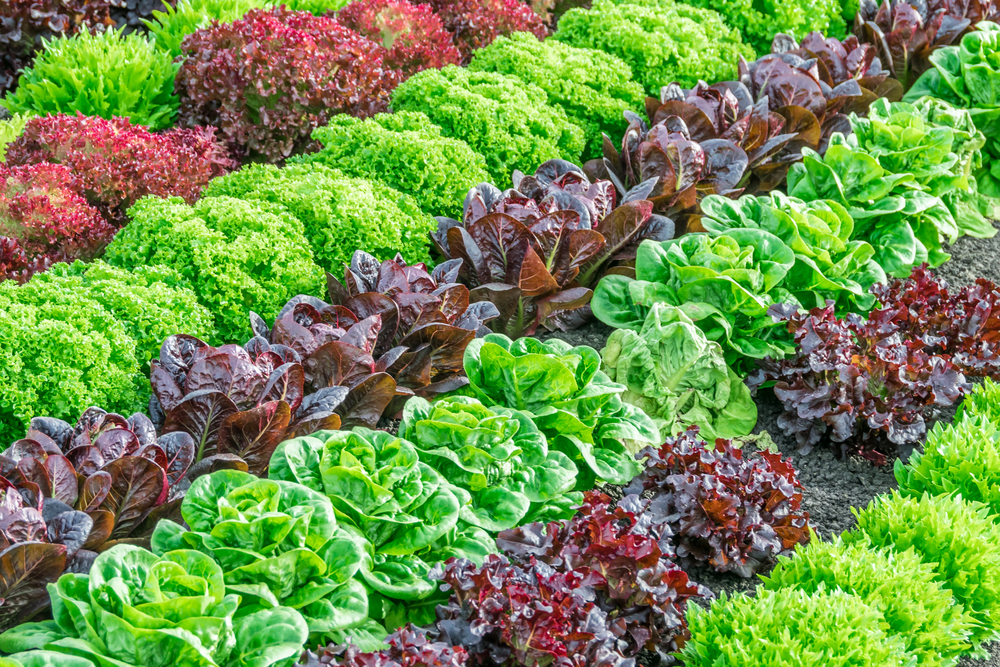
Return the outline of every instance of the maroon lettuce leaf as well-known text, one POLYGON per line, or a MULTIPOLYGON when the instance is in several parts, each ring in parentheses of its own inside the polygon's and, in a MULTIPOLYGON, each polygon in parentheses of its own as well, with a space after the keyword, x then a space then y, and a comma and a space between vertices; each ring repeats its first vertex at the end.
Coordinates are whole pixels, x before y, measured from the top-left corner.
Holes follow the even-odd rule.
POLYGON ((745 459, 743 452, 728 440, 718 439, 712 449, 697 437, 698 427, 690 427, 685 433, 668 438, 660 449, 648 447, 638 454, 646 458, 646 468, 626 489, 627 493, 653 492, 651 504, 665 515, 674 534, 676 553, 681 559, 706 562, 719 572, 731 572, 748 578, 765 565, 774 562, 779 555, 788 555, 796 545, 807 543, 810 538, 807 513, 801 511, 802 486, 790 461, 766 450, 745 459))
POLYGON ((465 667, 469 654, 460 646, 453 646, 445 643, 429 641, 424 633, 409 626, 404 626, 385 639, 386 649, 372 653, 362 653, 355 644, 339 645, 330 644, 326 647, 319 647, 316 652, 306 649, 298 663, 304 667, 320 667, 328 665, 342 667, 465 667))

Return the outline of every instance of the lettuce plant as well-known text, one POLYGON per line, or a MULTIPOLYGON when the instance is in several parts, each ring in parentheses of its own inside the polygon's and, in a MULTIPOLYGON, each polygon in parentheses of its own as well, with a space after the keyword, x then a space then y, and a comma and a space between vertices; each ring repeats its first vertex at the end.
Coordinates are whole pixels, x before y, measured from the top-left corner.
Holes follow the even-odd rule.
POLYGON ((125 117, 135 124, 158 130, 171 126, 178 112, 179 100, 174 91, 174 77, 178 70, 170 55, 157 49, 152 42, 138 35, 125 36, 114 30, 95 32, 85 30, 72 37, 62 37, 50 41, 31 66, 22 73, 17 90, 5 97, 0 104, 13 113, 28 112, 40 114, 77 113, 105 118, 125 117))
POLYGON ((724 235, 690 234, 664 242, 645 241, 639 246, 634 279, 626 275, 608 275, 597 285, 591 305, 596 317, 610 326, 640 331, 653 304, 664 303, 677 306, 704 331, 708 339, 721 344, 729 362, 734 363, 743 357, 756 358, 782 354, 788 348, 767 312, 772 303, 794 302, 794 297, 783 286, 784 278, 795 262, 795 253, 776 236, 761 229, 741 228, 728 230, 724 235))
POLYGON ((699 80, 714 81, 732 79, 739 56, 753 57, 753 48, 743 43, 739 31, 726 24, 721 15, 713 11, 667 0, 597 0, 590 9, 572 8, 562 16, 553 38, 579 48, 595 48, 619 57, 631 67, 633 76, 650 95, 673 81, 685 86, 694 86, 699 80))
POLYGON ((6 153, 8 145, 17 139, 23 131, 26 124, 34 115, 30 113, 19 113, 0 121, 0 165, 6 162, 6 153))
POLYGON ((310 133, 337 113, 367 116, 386 109, 389 92, 398 81, 398 74, 384 65, 382 47, 338 23, 334 18, 279 8, 274 10, 252 9, 242 18, 231 23, 216 23, 187 37, 182 46, 185 57, 175 80, 181 98, 180 121, 186 125, 216 126, 233 148, 275 163, 310 146, 310 133))
POLYGON ((492 72, 476 72, 454 66, 439 69, 424 70, 401 84, 393 93, 392 104, 394 111, 424 112, 431 121, 441 127, 443 135, 462 140, 485 157, 488 171, 494 182, 506 182, 514 170, 530 173, 546 160, 556 157, 572 161, 578 159, 584 147, 584 132, 571 121, 560 107, 549 105, 546 93, 535 85, 523 82, 518 78, 492 72))
POLYGON ((461 64, 461 56, 454 44, 452 34, 446 30, 441 18, 427 5, 411 3, 407 0, 377 0, 365 2, 356 1, 347 5, 335 14, 338 22, 368 38, 381 43, 387 51, 384 58, 386 67, 398 70, 404 79, 424 69, 444 67, 449 64, 461 64))
POLYGON ((436 470, 454 486, 462 490, 460 516, 463 521, 493 534, 530 521, 569 516, 582 496, 572 492, 578 473, 576 465, 562 452, 549 449, 546 438, 526 413, 503 407, 487 407, 474 398, 456 396, 443 398, 432 404, 421 398, 412 398, 405 404, 398 434, 416 447, 422 461, 436 470))
POLYGON ((906 464, 896 460, 894 472, 901 494, 917 498, 924 493, 935 495, 958 494, 970 501, 981 502, 989 507, 991 514, 1000 516, 1000 432, 994 423, 983 417, 966 417, 946 426, 939 422, 929 431, 923 451, 915 451, 906 464))
POLYGON ((374 652, 363 653, 355 644, 337 645, 331 644, 325 647, 319 647, 316 652, 307 649, 299 663, 305 667, 323 667, 335 665, 341 667, 466 667, 469 653, 461 646, 452 646, 446 643, 430 641, 422 631, 405 626, 385 638, 386 647, 374 652))
POLYGON ((286 607, 298 610, 307 622, 310 633, 329 633, 360 623, 368 616, 367 594, 362 584, 354 578, 365 559, 364 543, 337 525, 333 507, 325 495, 296 483, 263 479, 235 470, 220 470, 195 481, 187 492, 182 507, 182 515, 187 528, 168 520, 159 521, 152 537, 152 550, 159 555, 179 549, 191 549, 208 555, 221 566, 227 592, 240 596, 240 615, 263 609, 286 607))
POLYGON ((159 264, 173 267, 184 276, 202 303, 214 314, 220 338, 225 341, 245 340, 250 332, 246 311, 251 310, 267 318, 274 318, 289 299, 298 294, 320 294, 323 272, 314 262, 301 222, 280 206, 264 202, 243 201, 227 197, 203 198, 191 207, 178 198, 160 199, 150 197, 142 200, 131 209, 132 222, 119 232, 107 249, 105 258, 110 264, 130 269, 159 264))
POLYGON ((973 388, 970 394, 966 396, 963 402, 959 407, 959 416, 980 417, 1000 426, 1000 384, 987 377, 982 383, 973 388))
MULTIPOLYGON (((426 623, 433 620, 436 588, 428 577, 432 564, 453 557, 470 558, 478 562, 496 549, 493 540, 486 532, 469 524, 461 518, 463 504, 467 504, 469 496, 425 462, 411 442, 388 433, 359 427, 351 431, 324 431, 282 442, 272 456, 269 473, 270 479, 301 484, 328 496, 337 512, 339 524, 363 537, 369 543, 359 573, 369 592, 369 615, 374 619, 386 618, 385 625, 397 627, 412 619, 426 623)), ((378 647, 385 631, 371 643, 351 628, 340 635, 357 643, 378 647)))
POLYGON ((688 636, 685 614, 689 600, 710 595, 707 590, 690 581, 687 576, 672 560, 674 553, 670 544, 672 534, 661 506, 633 495, 625 497, 612 509, 609 496, 589 491, 579 512, 569 521, 530 524, 501 533, 497 540, 498 546, 517 563, 527 567, 534 559, 561 570, 588 571, 598 607, 606 612, 612 633, 625 644, 624 655, 632 657, 645 648, 666 662, 688 636))
POLYGON ((347 176, 318 162, 278 168, 272 165, 249 165, 238 171, 213 181, 205 191, 205 196, 228 196, 240 199, 280 204, 301 220, 317 263, 331 269, 351 260, 351 249, 362 248, 387 261, 399 253, 412 262, 430 262, 426 236, 434 227, 434 219, 421 211, 414 200, 380 183, 347 176))
POLYGON ((902 638, 886 632, 883 614, 860 597, 838 590, 826 590, 810 593, 794 588, 771 590, 759 588, 754 596, 722 594, 707 611, 697 606, 691 606, 688 619, 692 637, 678 655, 688 667, 707 667, 718 664, 774 661, 778 664, 793 664, 805 667, 903 667, 913 664, 914 656, 906 650, 902 638))
POLYGON ((365 178, 383 183, 395 190, 412 196, 426 214, 458 216, 462 209, 462 202, 469 189, 484 181, 490 181, 485 160, 464 141, 449 137, 423 113, 399 111, 391 114, 378 114, 363 120, 344 115, 334 116, 325 127, 317 128, 312 136, 324 146, 317 152, 293 158, 292 162, 320 163, 339 170, 350 176, 365 178))
POLYGON ((735 200, 720 196, 708 196, 702 203, 703 216, 700 223, 710 234, 717 235, 744 228, 757 228, 777 236, 795 253, 795 262, 782 280, 782 287, 792 294, 799 303, 807 307, 823 306, 828 298, 835 301, 839 307, 862 312, 869 310, 875 303, 875 297, 868 292, 873 285, 886 282, 887 278, 880 265, 873 259, 875 252, 870 244, 862 240, 851 240, 855 222, 845 207, 832 200, 803 201, 775 191, 760 197, 745 196, 735 200))
POLYGON ((682 309, 665 303, 657 303, 652 306, 640 330, 618 329, 612 333, 602 351, 602 369, 610 379, 627 386, 622 400, 639 408, 655 420, 662 435, 675 435, 691 425, 698 425, 707 441, 748 435, 756 423, 757 409, 743 380, 727 365, 720 344, 708 339, 682 309))
POLYGON ((905 497, 894 491, 877 497, 863 511, 854 510, 857 520, 857 530, 845 534, 845 541, 850 544, 868 541, 874 547, 890 547, 900 552, 912 549, 926 563, 932 566, 936 579, 952 592, 958 604, 974 621, 971 638, 975 646, 996 636, 1000 620, 993 612, 1000 602, 1000 527, 990 519, 987 508, 981 504, 967 501, 959 496, 931 496, 925 493, 919 497, 905 497))
POLYGON ((127 222, 126 210, 147 194, 163 197, 178 196, 193 204, 209 181, 235 167, 218 141, 212 128, 175 129, 155 134, 122 118, 109 119, 61 114, 30 119, 19 138, 7 147, 7 160, 9 165, 28 165, 50 162, 70 168, 89 202, 100 210, 109 221, 119 227, 127 222))
POLYGON ((973 624, 971 617, 959 607, 950 591, 936 578, 934 568, 925 562, 912 550, 898 551, 887 548, 878 549, 864 543, 846 544, 838 537, 832 542, 814 539, 806 546, 798 549, 793 557, 781 557, 776 567, 764 580, 766 589, 775 591, 793 588, 812 594, 825 590, 840 590, 859 597, 882 613, 890 632, 904 639, 906 650, 918 657, 917 665, 928 667, 943 667, 950 664, 971 648, 968 640, 973 624))
POLYGON ((548 440, 550 449, 567 454, 580 469, 576 489, 591 489, 596 479, 615 484, 626 484, 642 469, 632 456, 645 446, 659 444, 660 436, 657 427, 643 411, 621 401, 626 386, 611 381, 600 369, 600 356, 594 349, 584 346, 574 347, 557 339, 541 342, 532 338, 523 338, 513 341, 503 335, 491 334, 471 342, 466 350, 464 364, 472 392, 486 405, 505 407, 527 412, 548 440))
POLYGON ((643 86, 633 81, 630 67, 616 56, 588 48, 579 49, 555 40, 541 41, 531 34, 522 32, 499 38, 489 46, 476 52, 469 66, 474 71, 491 71, 518 77, 543 89, 548 96, 549 103, 560 106, 574 123, 584 130, 586 145, 582 156, 589 158, 601 155, 602 133, 617 137, 628 127, 622 112, 642 107, 643 86))
POLYGON ((647 447, 639 453, 647 458, 643 472, 630 483, 625 492, 637 494, 652 491, 654 500, 667 506, 665 514, 675 537, 677 555, 687 560, 704 561, 720 572, 732 572, 747 578, 780 555, 786 555, 798 545, 809 542, 808 513, 801 511, 802 486, 790 461, 779 454, 762 451, 755 457, 744 457, 742 450, 727 440, 717 440, 712 448, 698 436, 698 427, 691 427, 680 435, 667 438, 662 447, 647 447))
POLYGON ((9 342, 0 353, 0 444, 6 445, 23 434, 31 418, 40 414, 74 421, 91 405, 102 405, 125 415, 139 409, 148 399, 149 383, 144 366, 164 338, 177 331, 210 338, 215 332, 211 315, 203 308, 177 272, 162 266, 141 267, 130 273, 98 261, 92 264, 60 265, 20 286, 11 281, 0 284, 0 337, 9 342))
MULTIPOLYGON (((123 543, 98 555, 88 575, 66 573, 50 589, 54 612, 52 621, 22 625, 0 636, 0 649, 6 653, 26 652, 18 657, 28 661, 36 648, 84 658, 98 665, 138 665, 164 667, 186 663, 210 667, 281 666, 296 658, 308 636, 307 623, 297 611, 286 607, 267 608, 235 619, 240 596, 226 593, 223 570, 207 555, 191 550, 177 550, 158 557, 147 550, 123 543)), ((67 660, 53 664, 73 664, 67 660)))
POLYGON ((826 0, 822 2, 810 3, 800 1, 786 2, 770 2, 758 4, 744 0, 728 0, 723 3, 713 3, 699 0, 693 5, 717 11, 729 26, 739 31, 745 41, 758 53, 769 53, 774 36, 779 33, 802 35, 815 31, 832 35, 844 35, 846 26, 841 14, 840 0, 826 0))
POLYGON ((83 191, 73 173, 62 165, 44 164, 22 167, 9 167, 0 163, 0 247, 0 280, 11 279, 25 283, 34 273, 48 269, 53 263, 93 259, 110 241, 116 231, 82 195, 83 191))
POLYGON ((54 582, 66 571, 85 571, 96 554, 82 548, 94 522, 85 513, 43 498, 34 482, 27 479, 6 457, 2 457, 3 475, 0 479, 0 550, 0 593, 5 598, 0 610, 0 629, 6 630, 33 617, 50 605, 46 587, 54 582))
POLYGON ((174 59, 182 55, 182 43, 187 36, 205 28, 210 27, 213 21, 228 23, 241 19, 249 10, 263 8, 271 4, 268 0, 179 0, 173 5, 167 4, 152 11, 149 18, 141 20, 158 49, 169 52, 174 59))
POLYGON ((438 607, 438 621, 430 635, 437 641, 452 645, 460 645, 468 651, 470 664, 509 666, 555 664, 571 667, 626 667, 632 663, 616 649, 617 638, 610 629, 607 614, 594 602, 591 586, 601 580, 588 570, 553 569, 533 560, 525 564, 511 563, 506 557, 491 555, 480 568, 465 559, 452 560, 432 574, 452 596, 447 604, 438 607))
POLYGON ((429 0, 430 5, 442 20, 446 29, 452 33, 455 44, 463 58, 462 64, 468 64, 469 60, 474 52, 487 46, 499 36, 522 32, 530 32, 540 39, 544 39, 548 32, 540 17, 533 12, 528 6, 518 0, 429 0))

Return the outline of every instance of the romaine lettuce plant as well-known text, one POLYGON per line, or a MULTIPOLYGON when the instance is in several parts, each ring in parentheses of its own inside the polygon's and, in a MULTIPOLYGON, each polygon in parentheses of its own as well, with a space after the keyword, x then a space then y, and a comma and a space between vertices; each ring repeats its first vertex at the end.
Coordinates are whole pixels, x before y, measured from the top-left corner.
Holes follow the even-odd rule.
POLYGON ((364 542, 337 525, 333 506, 325 495, 297 483, 259 478, 238 470, 221 470, 195 480, 185 496, 181 512, 187 528, 169 520, 160 520, 152 536, 152 551, 158 555, 181 549, 189 549, 209 555, 222 569, 227 592, 240 596, 240 616, 262 609, 286 607, 298 610, 307 622, 310 633, 327 634, 359 624, 368 618, 368 603, 366 589, 355 577, 366 555, 364 542))
MULTIPOLYGON (((189 481, 182 484, 196 455, 195 442, 188 433, 168 433, 158 438, 152 421, 140 412, 128 418, 92 406, 81 415, 74 427, 57 418, 35 417, 26 435, 9 446, 0 457, 0 473, 19 486, 30 482, 40 498, 50 498, 87 514, 93 524, 84 536, 83 548, 92 551, 103 551, 118 540, 148 536, 149 530, 142 525, 148 517, 161 515, 175 508, 189 481)), ((86 571, 86 566, 74 571, 86 571)))
POLYGON ((840 590, 858 596, 871 606, 881 611, 891 632, 903 638, 907 650, 917 656, 919 667, 945 667, 971 649, 968 639, 975 621, 957 605, 953 594, 937 579, 933 565, 925 562, 913 550, 897 550, 890 548, 874 548, 863 541, 848 545, 838 537, 832 543, 814 538, 807 546, 797 549, 793 557, 780 557, 777 565, 767 577, 762 577, 768 591, 795 588, 812 594, 824 590, 840 590))
POLYGON ((958 416, 982 417, 995 424, 1000 425, 1000 384, 987 377, 982 383, 976 386, 959 407, 958 416))
POLYGON ((654 419, 663 436, 675 435, 691 425, 698 425, 707 441, 748 435, 757 422, 757 409, 743 380, 727 365, 721 346, 707 338, 682 309, 665 303, 657 303, 652 306, 640 330, 618 329, 611 334, 602 353, 602 369, 610 379, 627 386, 621 400, 641 409, 654 419))
POLYGON ((591 306, 598 319, 612 326, 640 331, 653 304, 666 303, 678 307, 705 332, 708 339, 721 344, 729 363, 734 364, 743 357, 756 358, 782 354, 790 349, 767 312, 772 303, 795 303, 795 299, 783 285, 784 278, 795 262, 795 254, 780 238, 763 229, 741 228, 729 230, 718 236, 701 233, 685 235, 677 239, 661 242, 646 241, 639 245, 634 278, 624 275, 609 275, 602 279, 595 291, 591 306))
MULTIPOLYGON (((35 648, 84 658, 98 665, 142 665, 146 667, 173 667, 182 663, 210 667, 278 667, 288 664, 300 653, 309 633, 306 622, 298 612, 286 607, 267 608, 235 619, 240 596, 226 593, 223 571, 209 556, 192 550, 177 550, 158 557, 147 550, 130 545, 119 545, 97 556, 89 575, 65 574, 50 589, 54 612, 52 621, 26 624, 0 635, 0 650, 6 653, 25 652, 20 659, 29 660, 35 648)), ((68 660, 51 664, 72 664, 68 660)))
POLYGON ((735 200, 719 196, 711 196, 702 201, 703 216, 700 223, 710 234, 717 235, 744 228, 756 228, 777 236, 795 253, 795 262, 782 280, 782 287, 792 294, 799 303, 807 307, 820 307, 829 299, 834 300, 839 307, 862 312, 869 310, 875 304, 875 297, 869 293, 871 285, 886 282, 886 274, 873 258, 876 251, 864 240, 851 240, 855 222, 843 205, 831 200, 805 201, 774 191, 765 196, 745 196, 735 200))
POLYGON ((472 341, 466 350, 464 364, 472 392, 486 405, 507 407, 528 413, 548 440, 550 450, 564 452, 580 469, 576 489, 592 489, 596 480, 625 485, 642 469, 632 456, 641 448, 660 443, 660 434, 654 422, 641 410, 623 402, 621 396, 627 387, 611 381, 600 369, 600 356, 595 349, 584 346, 574 347, 557 339, 541 342, 532 338, 522 338, 514 341, 497 333, 472 341))
POLYGON ((598 606, 606 613, 611 631, 624 645, 623 654, 633 658, 643 649, 651 651, 668 664, 672 653, 682 646, 688 635, 685 614, 689 600, 710 595, 707 590, 690 581, 687 575, 673 562, 672 535, 663 507, 633 495, 627 496, 612 509, 609 496, 589 491, 579 512, 570 520, 559 523, 534 523, 501 533, 497 540, 498 546, 516 562, 525 567, 538 560, 559 570, 590 571, 590 585, 598 606))
POLYGON ((667 438, 662 447, 648 447, 639 453, 646 458, 644 470, 625 490, 637 494, 652 491, 654 502, 666 504, 665 516, 674 534, 677 555, 685 560, 704 561, 720 572, 733 572, 747 578, 764 566, 810 540, 807 512, 801 511, 802 487, 790 460, 764 450, 749 458, 729 440, 717 440, 712 448, 698 436, 698 427, 692 427, 678 436, 667 438))
POLYGON ((455 396, 440 399, 433 404, 421 398, 412 398, 405 404, 398 435, 414 444, 422 462, 433 468, 455 488, 461 502, 460 518, 469 524, 493 533, 544 517, 546 520, 569 517, 582 497, 580 493, 572 493, 578 473, 577 467, 565 453, 549 449, 546 438, 526 413, 498 406, 487 407, 474 398, 455 396))

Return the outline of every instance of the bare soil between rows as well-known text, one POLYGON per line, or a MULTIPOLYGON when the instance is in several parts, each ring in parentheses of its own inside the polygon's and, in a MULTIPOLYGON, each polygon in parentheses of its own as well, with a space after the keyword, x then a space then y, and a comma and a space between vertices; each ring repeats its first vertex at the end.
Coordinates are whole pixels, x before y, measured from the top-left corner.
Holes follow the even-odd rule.
MULTIPOLYGON (((812 525, 821 538, 828 539, 855 526, 855 518, 851 508, 865 507, 875 497, 896 487, 891 465, 877 467, 861 458, 842 459, 830 448, 818 447, 806 455, 799 454, 794 439, 785 436, 777 426, 777 419, 783 410, 771 391, 762 391, 755 399, 758 410, 758 422, 753 434, 768 433, 780 452, 791 457, 804 487, 803 509, 809 513, 812 525)), ((947 250, 953 255, 951 260, 934 271, 954 288, 969 284, 981 277, 1000 284, 1000 234, 991 239, 962 238, 947 250)), ((757 583, 756 579, 745 579, 733 574, 719 574, 707 567, 695 566, 685 568, 692 579, 708 587, 717 595, 725 590, 728 594, 739 592, 752 593, 757 583)), ((576 331, 554 333, 541 338, 556 337, 575 345, 588 345, 600 351, 612 330, 599 322, 593 322, 576 331)), ((958 667, 1000 667, 1000 641, 991 645, 991 657, 985 660, 961 659, 958 667)), ((956 412, 953 408, 931 413, 928 428, 936 421, 950 422, 956 412)), ((612 488, 611 495, 619 495, 620 491, 612 488)))

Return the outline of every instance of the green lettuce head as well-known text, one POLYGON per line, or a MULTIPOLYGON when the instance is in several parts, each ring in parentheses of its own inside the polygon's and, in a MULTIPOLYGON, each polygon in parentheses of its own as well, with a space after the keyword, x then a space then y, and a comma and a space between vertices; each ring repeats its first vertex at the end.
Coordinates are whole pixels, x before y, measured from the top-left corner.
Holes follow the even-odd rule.
POLYGON ((611 381, 600 369, 600 356, 595 349, 584 346, 575 347, 556 339, 544 342, 531 338, 523 338, 513 341, 501 334, 490 334, 472 342, 466 350, 464 363, 472 392, 486 405, 510 408, 527 413, 547 438, 550 449, 566 454, 580 469, 576 489, 591 489, 597 479, 616 484, 627 484, 641 469, 633 455, 645 446, 661 444, 659 430, 649 416, 620 398, 626 386, 611 381))
POLYGON ((171 551, 160 557, 137 546, 119 544, 96 557, 89 575, 65 574, 54 584, 49 585, 54 620, 21 625, 0 635, 0 651, 7 653, 27 652, 17 659, 23 663, 39 649, 82 657, 102 667, 173 667, 180 665, 195 667, 263 667, 292 665, 308 637, 307 623, 297 611, 284 607, 265 609, 234 619, 241 597, 227 593, 222 568, 208 555, 192 550, 171 551))
POLYGON ((498 406, 488 407, 475 398, 454 396, 431 403, 419 397, 409 399, 404 409, 398 434, 415 444, 422 460, 434 468, 457 489, 464 501, 460 510, 460 518, 472 525, 494 533, 526 523, 570 518, 573 513, 572 507, 582 501, 582 494, 572 492, 578 473, 577 467, 564 452, 549 450, 546 438, 526 413, 498 406))
POLYGON ((182 515, 190 530, 168 520, 159 521, 152 538, 153 552, 162 553, 182 548, 195 550, 208 555, 221 566, 227 591, 241 596, 240 614, 282 606, 299 610, 314 633, 329 633, 362 623, 368 616, 367 594, 362 584, 354 578, 366 556, 364 540, 338 527, 332 505, 325 495, 299 484, 284 481, 260 479, 248 473, 232 470, 223 470, 199 478, 192 484, 183 501, 182 515))
POLYGON ((749 434, 757 421, 757 409, 745 384, 727 365, 720 345, 707 339, 705 335, 681 309, 667 304, 657 303, 650 311, 640 332, 622 329, 613 332, 602 352, 602 369, 613 380, 624 384, 627 388, 621 399, 636 406, 655 419, 663 435, 676 435, 692 425, 700 426, 700 437, 711 443, 717 438, 733 438, 749 434))

